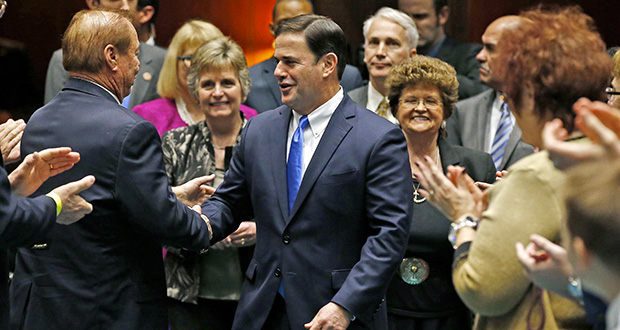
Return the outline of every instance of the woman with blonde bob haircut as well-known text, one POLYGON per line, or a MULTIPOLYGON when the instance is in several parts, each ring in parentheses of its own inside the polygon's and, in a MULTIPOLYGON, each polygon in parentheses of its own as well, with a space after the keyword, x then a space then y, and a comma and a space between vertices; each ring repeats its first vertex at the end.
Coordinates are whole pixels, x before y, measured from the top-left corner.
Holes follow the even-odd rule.
MULTIPOLYGON (((176 32, 169 46, 159 78, 157 86, 157 90, 161 98, 135 107, 132 110, 154 124, 160 135, 169 130, 194 124, 205 119, 204 115, 197 102, 190 93, 187 84, 187 77, 194 53, 203 44, 213 39, 223 36, 222 32, 214 25, 205 21, 195 19, 187 22, 176 32)), ((251 109, 242 107, 242 111, 247 111, 246 115, 247 119, 256 113, 251 109)))

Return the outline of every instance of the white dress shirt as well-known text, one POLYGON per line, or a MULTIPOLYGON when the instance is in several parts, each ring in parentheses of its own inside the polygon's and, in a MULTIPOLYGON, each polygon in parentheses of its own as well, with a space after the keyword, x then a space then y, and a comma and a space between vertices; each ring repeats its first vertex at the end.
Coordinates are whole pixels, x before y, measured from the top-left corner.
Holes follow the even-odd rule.
MULTIPOLYGON (((333 114, 343 99, 344 95, 342 87, 340 87, 339 91, 330 99, 313 111, 308 116, 308 125, 304 128, 303 135, 303 151, 302 155, 303 159, 302 175, 302 179, 313 155, 329 122, 333 114)), ((299 122, 302 115, 297 112, 293 109, 288 131, 287 144, 287 162, 290 150, 291 142, 295 131, 299 125, 299 122)))
MULTIPOLYGON (((385 97, 374 88, 371 82, 368 82, 367 101, 366 108, 376 113, 377 113, 377 109, 382 100, 388 97, 385 97)), ((387 118, 391 122, 397 125, 399 124, 398 120, 394 117, 388 108, 387 114, 387 118)))

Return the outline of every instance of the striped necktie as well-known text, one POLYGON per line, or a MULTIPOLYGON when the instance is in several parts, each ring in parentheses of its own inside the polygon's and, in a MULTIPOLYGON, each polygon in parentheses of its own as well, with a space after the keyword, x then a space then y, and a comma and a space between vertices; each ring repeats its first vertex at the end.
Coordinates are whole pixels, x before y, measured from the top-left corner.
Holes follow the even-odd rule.
POLYGON ((504 101, 501 106, 502 111, 498 126, 494 136, 494 138, 491 150, 491 154, 495 165, 498 170, 500 169, 506 146, 508 142, 510 134, 512 130, 512 123, 508 106, 504 101))

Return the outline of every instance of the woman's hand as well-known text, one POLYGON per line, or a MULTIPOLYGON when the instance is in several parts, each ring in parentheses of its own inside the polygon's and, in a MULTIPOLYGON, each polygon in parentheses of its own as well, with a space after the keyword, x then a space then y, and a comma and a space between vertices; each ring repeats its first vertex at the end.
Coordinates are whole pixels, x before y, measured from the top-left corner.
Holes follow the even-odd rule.
POLYGON ((468 215, 479 218, 481 214, 483 206, 484 195, 469 176, 464 173, 464 168, 452 166, 448 166, 448 176, 444 175, 440 168, 438 168, 430 157, 425 157, 423 161, 415 162, 421 174, 417 177, 424 189, 420 189, 420 193, 452 221, 468 215))

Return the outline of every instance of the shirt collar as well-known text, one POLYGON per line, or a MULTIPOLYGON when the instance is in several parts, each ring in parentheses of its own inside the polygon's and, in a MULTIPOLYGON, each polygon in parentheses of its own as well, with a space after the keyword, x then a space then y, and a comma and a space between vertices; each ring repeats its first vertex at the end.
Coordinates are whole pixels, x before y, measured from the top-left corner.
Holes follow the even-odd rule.
POLYGON ((375 112, 381 102, 384 98, 384 96, 374 88, 374 86, 370 82, 368 83, 367 102, 366 107, 372 111, 375 112))
POLYGON ((90 83, 95 85, 101 88, 110 94, 116 101, 120 106, 121 104, 121 103, 117 97, 117 96, 113 94, 113 93, 103 86, 95 82, 94 81, 79 77, 74 77, 75 79, 79 79, 90 83))
MULTIPOLYGON (((313 135, 317 136, 321 134, 326 128, 332 115, 343 99, 344 95, 343 89, 344 88, 340 87, 339 91, 331 98, 326 102, 317 108, 308 115, 309 126, 312 131, 313 135)), ((297 124, 295 126, 296 128, 302 115, 297 112, 298 111, 292 110, 293 117, 293 121, 297 124)))

